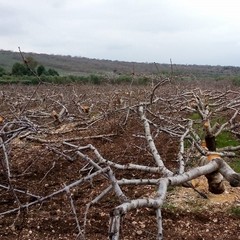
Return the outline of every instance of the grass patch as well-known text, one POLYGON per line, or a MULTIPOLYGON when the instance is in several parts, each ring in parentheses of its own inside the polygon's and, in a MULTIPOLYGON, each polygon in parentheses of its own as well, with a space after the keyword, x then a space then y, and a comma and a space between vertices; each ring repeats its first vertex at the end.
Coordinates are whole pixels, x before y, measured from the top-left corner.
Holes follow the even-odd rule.
POLYGON ((227 132, 223 132, 219 134, 216 138, 216 142, 217 148, 220 148, 228 146, 236 146, 240 145, 240 141, 234 137, 231 133, 227 132))
POLYGON ((233 169, 235 172, 240 173, 240 160, 236 159, 236 160, 232 162, 229 164, 233 169))
POLYGON ((165 202, 162 207, 162 208, 171 212, 176 212, 178 210, 176 206, 170 203, 167 203, 165 202))
POLYGON ((199 113, 196 112, 190 115, 192 116, 188 117, 192 120, 201 120, 199 113))
POLYGON ((231 207, 229 210, 230 214, 236 217, 240 218, 240 207, 238 206, 233 206, 235 207, 231 207))
MULTIPOLYGON (((224 131, 223 130, 216 138, 216 144, 217 148, 221 148, 229 146, 236 146, 240 145, 240 141, 232 134, 230 132, 224 131)), ((204 139, 205 133, 202 124, 198 122, 193 125, 195 130, 198 134, 201 139, 204 139)), ((212 126, 216 123, 222 124, 228 120, 224 119, 226 118, 221 117, 217 118, 211 119, 211 124, 212 126)), ((201 121, 201 118, 198 112, 191 114, 191 116, 189 118, 194 121, 201 121)))

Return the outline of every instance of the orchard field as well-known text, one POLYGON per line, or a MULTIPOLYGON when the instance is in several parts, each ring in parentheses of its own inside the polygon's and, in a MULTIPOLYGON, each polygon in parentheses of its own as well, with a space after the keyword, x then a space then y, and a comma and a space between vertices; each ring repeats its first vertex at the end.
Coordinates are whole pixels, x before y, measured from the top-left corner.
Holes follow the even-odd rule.
POLYGON ((240 162, 239 157, 240 137, 240 89, 225 81, 219 82, 177 81, 161 78, 143 86, 129 85, 93 85, 69 84, 55 85, 51 84, 29 85, 0 85, 0 144, 1 148, 0 189, 0 240, 31 239, 88 239, 92 240, 113 239, 167 239, 184 239, 188 240, 205 239, 240 239, 240 174, 240 162))

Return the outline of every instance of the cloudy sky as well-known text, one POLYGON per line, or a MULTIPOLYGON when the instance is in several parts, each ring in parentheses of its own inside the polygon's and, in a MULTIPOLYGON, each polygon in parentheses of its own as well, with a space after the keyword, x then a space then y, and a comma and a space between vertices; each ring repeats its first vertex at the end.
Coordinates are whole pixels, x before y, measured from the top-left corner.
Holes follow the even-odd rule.
POLYGON ((0 49, 18 51, 18 45, 25 52, 34 52, 78 56, 102 59, 147 62, 169 63, 171 58, 173 63, 186 64, 231 65, 240 67, 240 0, 234 0, 43 0, 39 1, 29 0, 0 0, 0 49))

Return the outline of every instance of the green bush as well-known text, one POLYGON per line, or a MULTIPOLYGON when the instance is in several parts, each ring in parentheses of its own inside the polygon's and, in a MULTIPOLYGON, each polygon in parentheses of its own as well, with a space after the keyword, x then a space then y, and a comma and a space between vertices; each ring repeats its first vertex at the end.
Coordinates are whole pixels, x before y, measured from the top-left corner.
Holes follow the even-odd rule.
POLYGON ((1 85, 4 84, 9 84, 9 81, 7 80, 0 79, 0 83, 1 85))
POLYGON ((49 68, 47 72, 49 74, 47 75, 54 76, 59 76, 59 73, 54 69, 49 68))
POLYGON ((101 80, 102 80, 101 76, 96 75, 92 74, 90 76, 90 83, 97 85, 101 84, 101 80))
POLYGON ((89 82, 89 77, 87 76, 76 76, 76 80, 74 80, 78 83, 85 83, 85 84, 89 82))
POLYGON ((19 76, 28 75, 28 71, 27 67, 23 64, 16 62, 12 67, 12 75, 17 76, 19 76))
POLYGON ((240 86, 240 76, 237 76, 232 79, 232 83, 236 86, 240 86))
POLYGON ((39 65, 41 66, 38 66, 37 71, 38 76, 40 76, 46 73, 46 70, 44 66, 43 65, 39 65))
POLYGON ((146 77, 141 77, 137 79, 137 83, 140 85, 147 85, 150 81, 150 79, 146 77))
POLYGON ((120 75, 117 79, 117 83, 131 83, 132 81, 132 76, 126 75, 120 75))
POLYGON ((0 67, 0 77, 1 77, 7 74, 4 68, 2 67, 0 67))

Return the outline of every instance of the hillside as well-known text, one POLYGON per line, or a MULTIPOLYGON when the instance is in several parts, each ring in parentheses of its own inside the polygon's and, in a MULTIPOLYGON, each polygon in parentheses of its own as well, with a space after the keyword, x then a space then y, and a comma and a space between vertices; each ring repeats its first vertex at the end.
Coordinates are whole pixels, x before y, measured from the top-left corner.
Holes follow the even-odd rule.
MULTIPOLYGON (((159 71, 163 73, 171 72, 171 64, 149 63, 142 63, 130 62, 116 61, 95 59, 91 59, 83 57, 77 57, 57 55, 53 55, 33 53, 23 53, 27 56, 32 56, 38 63, 43 65, 47 67, 53 68, 58 70, 60 74, 71 74, 75 75, 87 73, 92 73, 115 72, 121 74, 128 74, 134 72, 137 74, 155 74, 159 71)), ((193 75, 197 77, 217 77, 236 76, 240 75, 240 67, 224 66, 195 65, 187 65, 173 64, 173 70, 174 74, 187 74, 193 75)), ((19 53, 5 50, 0 50, 0 66, 10 71, 12 66, 16 62, 21 62, 21 57, 19 53)))

